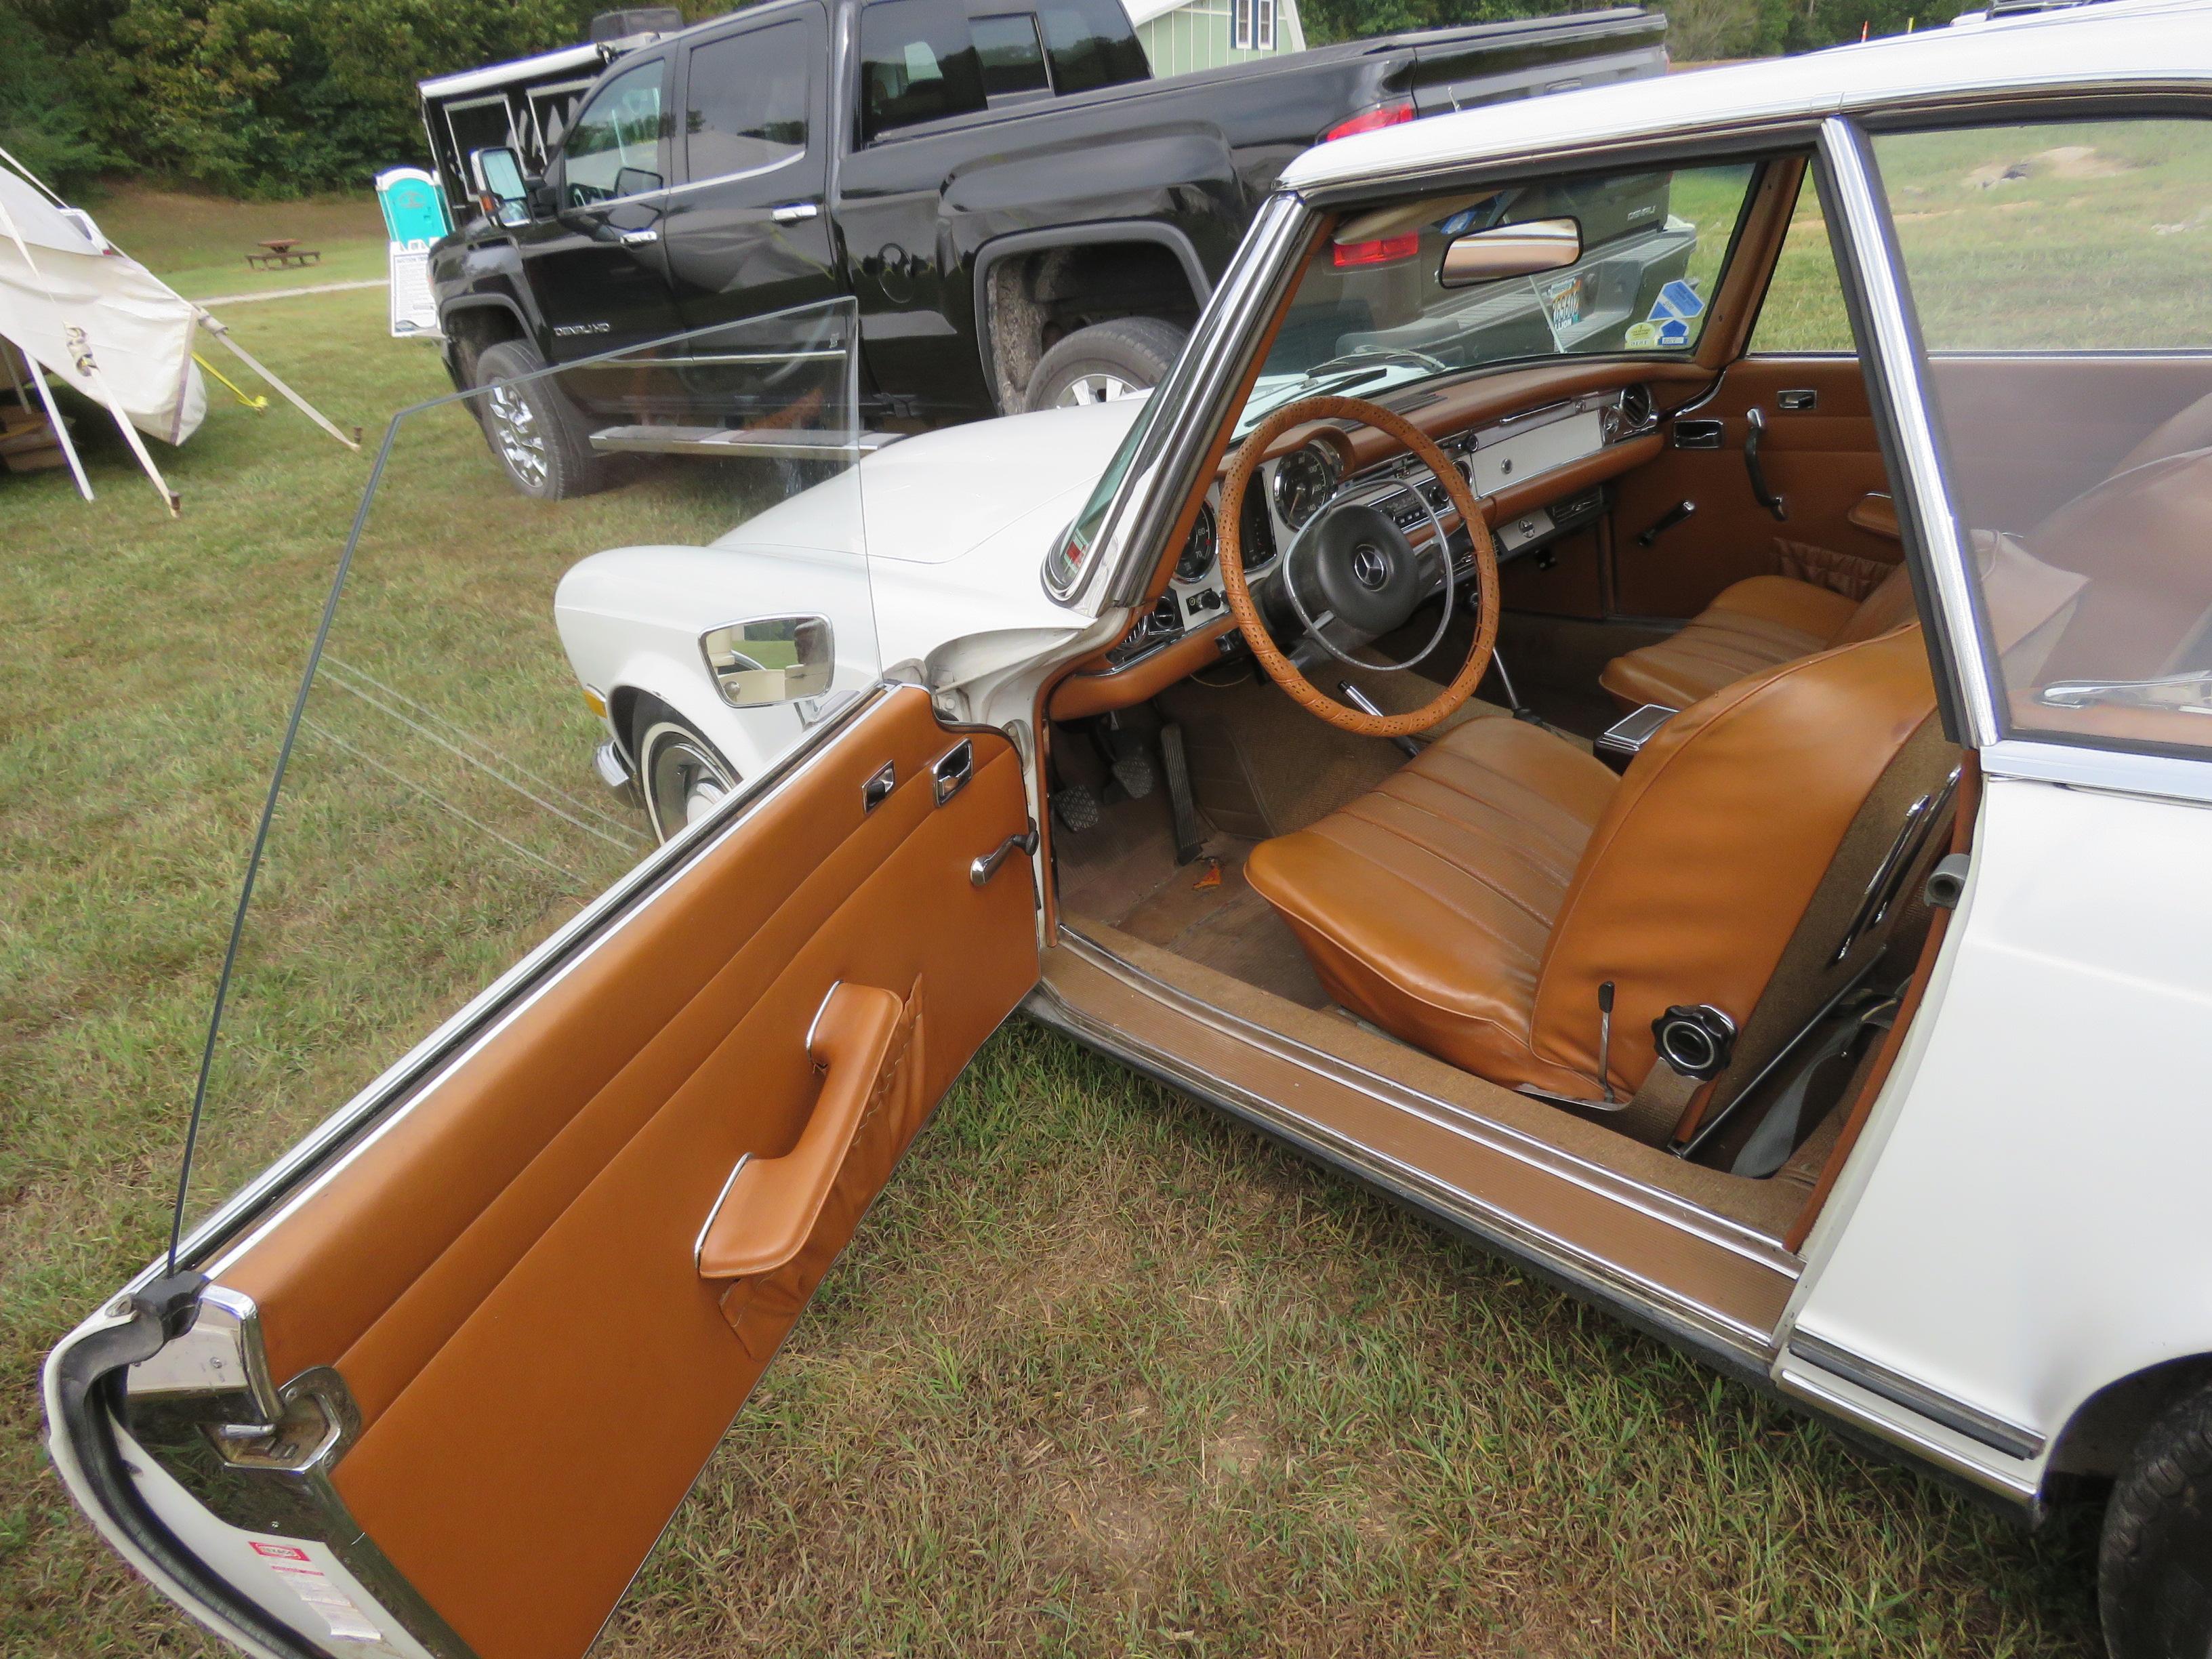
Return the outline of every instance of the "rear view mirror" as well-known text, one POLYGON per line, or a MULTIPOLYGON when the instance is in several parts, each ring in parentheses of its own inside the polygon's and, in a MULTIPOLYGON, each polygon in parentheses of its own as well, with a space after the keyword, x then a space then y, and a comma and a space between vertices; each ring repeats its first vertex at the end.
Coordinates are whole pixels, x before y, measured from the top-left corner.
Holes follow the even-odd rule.
POLYGON ((1497 227, 1458 236, 1446 245, 1437 280, 1443 288, 1456 288, 1514 276, 1533 275, 1571 265, 1582 257, 1579 222, 1572 218, 1558 218, 1497 227))
POLYGON ((481 196, 488 214, 499 223, 511 225, 527 220, 529 188, 517 152, 507 147, 491 147, 473 151, 471 160, 481 196))
POLYGON ((705 660, 724 701, 735 708, 757 708, 822 696, 830 689, 834 669, 833 630, 828 619, 817 614, 755 618, 711 629, 700 637, 705 660))

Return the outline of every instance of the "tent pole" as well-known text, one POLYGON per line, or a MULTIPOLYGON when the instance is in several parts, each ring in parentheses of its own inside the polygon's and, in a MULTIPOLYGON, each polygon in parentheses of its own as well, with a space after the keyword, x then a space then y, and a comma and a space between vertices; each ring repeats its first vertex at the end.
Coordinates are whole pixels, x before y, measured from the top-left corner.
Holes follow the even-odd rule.
POLYGON ((90 501, 95 498, 46 376, 34 362, 31 366, 31 378, 37 386, 47 412, 48 421, 58 446, 63 451, 82 499, 90 501))
POLYGON ((226 326, 204 309, 198 309, 197 315, 200 326, 216 337, 221 343, 325 432, 349 448, 358 451, 361 447, 357 438, 349 438, 325 416, 233 340, 226 326))

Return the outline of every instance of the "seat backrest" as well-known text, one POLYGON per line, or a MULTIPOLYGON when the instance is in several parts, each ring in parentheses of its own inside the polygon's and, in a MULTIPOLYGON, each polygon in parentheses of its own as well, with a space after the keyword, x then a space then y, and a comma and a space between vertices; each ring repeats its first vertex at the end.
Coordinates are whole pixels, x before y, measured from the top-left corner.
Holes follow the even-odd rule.
POLYGON ((1828 644, 1832 647, 1858 643, 1883 635, 1917 618, 1916 603, 1906 566, 1902 561, 1871 591, 1828 644))
POLYGON ((1672 1004, 1711 1004, 1745 1024, 1863 801, 1934 705, 1934 689, 1919 625, 1913 622, 1871 639, 1828 649, 1736 682, 1674 717, 1632 764, 1588 842, 1547 944, 1537 987, 1531 1042, 1539 1056, 1595 1076, 1597 986, 1608 979, 1616 985, 1611 1070, 1617 1083, 1636 1087, 1654 1061, 1651 1024, 1672 1004))

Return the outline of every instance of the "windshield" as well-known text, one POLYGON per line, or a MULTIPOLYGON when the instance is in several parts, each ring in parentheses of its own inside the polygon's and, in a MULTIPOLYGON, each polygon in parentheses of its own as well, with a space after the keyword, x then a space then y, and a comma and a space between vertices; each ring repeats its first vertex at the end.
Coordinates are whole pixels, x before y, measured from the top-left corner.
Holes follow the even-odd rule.
POLYGON ((1754 167, 1745 165, 1589 175, 1435 198, 1370 211, 1347 210, 1310 264, 1236 428, 1240 436, 1283 403, 1326 391, 1373 398, 1424 380, 1516 361, 1623 353, 1684 355, 1695 348, 1747 199, 1754 167), (1473 233, 1569 219, 1579 229, 1580 258, 1543 273, 1446 288, 1441 276, 1446 246, 1473 233))

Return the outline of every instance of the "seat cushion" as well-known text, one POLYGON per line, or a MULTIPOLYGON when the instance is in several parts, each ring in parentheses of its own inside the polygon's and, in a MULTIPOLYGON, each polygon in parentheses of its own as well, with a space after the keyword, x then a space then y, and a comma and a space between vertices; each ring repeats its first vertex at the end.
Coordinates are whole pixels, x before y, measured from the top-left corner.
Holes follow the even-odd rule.
POLYGON ((1536 726, 1508 719, 1480 719, 1455 728, 1373 791, 1304 830, 1261 843, 1249 857, 1247 878, 1289 922, 1330 995, 1343 1006, 1440 1058, 1510 1087, 1525 1082, 1570 1091, 1584 1085, 1576 1073, 1538 1059, 1528 1047, 1537 978, 1548 937, 1591 833, 1619 786, 1613 773, 1587 753, 1536 726))
POLYGON ((1722 592, 1711 607, 1671 637, 1613 659, 1599 678, 1601 685, 1626 709, 1653 702, 1682 709, 1739 679, 1827 647, 1859 608, 1850 599, 1810 583, 1778 575, 1760 575, 1740 580, 1722 592))

